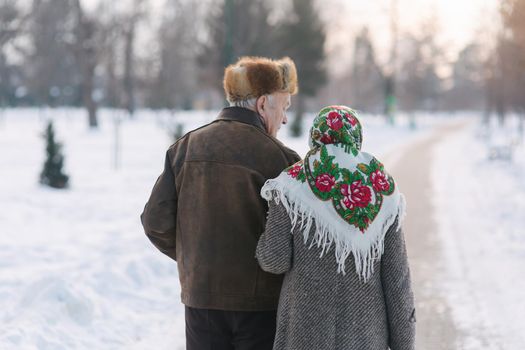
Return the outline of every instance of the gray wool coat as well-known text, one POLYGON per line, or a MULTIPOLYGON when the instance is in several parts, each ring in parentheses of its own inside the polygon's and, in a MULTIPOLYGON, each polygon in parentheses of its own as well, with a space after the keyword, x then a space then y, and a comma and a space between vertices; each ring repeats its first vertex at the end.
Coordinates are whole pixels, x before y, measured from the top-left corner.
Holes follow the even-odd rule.
MULTIPOLYGON (((352 254, 346 259, 346 274, 337 273, 337 265, 333 247, 320 259, 320 249, 315 246, 309 249, 309 242, 305 244, 298 224, 291 235, 291 221, 284 207, 271 201, 265 232, 261 235, 256 252, 256 256, 263 270, 277 274, 285 274, 279 302, 274 350, 301 350, 305 349, 326 350, 330 349, 339 350, 415 350, 415 309, 404 237, 401 229, 395 230, 397 222, 392 225, 385 237, 384 253, 380 261, 375 262, 373 275, 367 283, 363 283, 355 271, 355 264, 352 254)), ((309 237, 313 237, 315 225, 313 225, 309 237)))

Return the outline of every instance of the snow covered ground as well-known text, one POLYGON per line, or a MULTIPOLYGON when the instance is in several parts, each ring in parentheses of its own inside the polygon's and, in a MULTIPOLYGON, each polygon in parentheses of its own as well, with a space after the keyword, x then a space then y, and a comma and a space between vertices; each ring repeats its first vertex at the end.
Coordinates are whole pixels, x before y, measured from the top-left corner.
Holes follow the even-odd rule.
POLYGON ((451 308, 453 318, 460 333, 459 350, 497 350, 524 349, 525 340, 525 146, 515 146, 513 161, 503 160, 489 160, 489 145, 507 146, 516 138, 516 120, 511 120, 507 128, 501 130, 494 125, 489 128, 473 123, 468 127, 452 134, 435 147, 433 178, 437 210, 435 214, 444 248, 448 279, 442 283, 451 308))
MULTIPOLYGON (((140 110, 134 120, 123 119, 121 123, 119 169, 114 170, 115 111, 102 110, 100 131, 88 131, 84 111, 73 109, 44 110, 20 109, 0 112, 0 303, 0 349, 184 349, 184 317, 175 263, 155 250, 143 234, 139 215, 156 178, 162 170, 164 152, 171 142, 165 127, 172 115, 140 110), (71 188, 65 192, 38 186, 38 176, 44 161, 44 141, 41 135, 48 117, 55 120, 57 139, 64 143, 66 173, 71 176, 71 188)), ((506 144, 513 138, 512 129, 490 133, 473 123, 468 127, 451 134, 436 146, 432 165, 437 220, 449 277, 443 284, 462 341, 458 349, 520 349, 525 342, 525 278, 525 146, 516 147, 513 161, 487 159, 489 152, 486 140, 490 134, 493 143, 506 144)), ((394 127, 385 124, 381 118, 362 116, 365 132, 364 149, 378 155, 388 166, 397 160, 400 153, 416 140, 426 137, 444 118, 423 116, 415 131, 409 129, 405 117, 394 127)), ((212 120, 217 112, 180 112, 175 117, 185 123, 186 131, 212 120)), ((285 126, 278 138, 303 155, 307 148, 306 138, 291 139, 285 126)))
MULTIPOLYGON (((115 111, 102 110, 100 131, 87 130, 85 112, 74 109, 40 110, 30 109, 9 109, 0 114, 0 349, 184 349, 184 311, 179 298, 180 290, 175 263, 154 249, 143 233, 139 217, 153 184, 162 169, 165 149, 172 143, 164 127, 171 115, 140 110, 134 120, 123 120, 120 129, 120 166, 118 172, 114 168, 115 111), (71 178, 71 189, 63 191, 38 186, 38 178, 44 159, 44 141, 41 135, 48 117, 55 119, 56 138, 64 143, 65 171, 71 178)), ((410 131, 404 118, 393 128, 379 118, 362 117, 365 128, 364 149, 381 156, 390 154, 429 132, 435 124, 440 122, 439 118, 423 117, 417 131, 410 131)), ((176 114, 188 130, 212 120, 217 112, 186 112, 176 114)), ((278 137, 301 154, 306 153, 307 139, 290 139, 285 126, 278 137)))

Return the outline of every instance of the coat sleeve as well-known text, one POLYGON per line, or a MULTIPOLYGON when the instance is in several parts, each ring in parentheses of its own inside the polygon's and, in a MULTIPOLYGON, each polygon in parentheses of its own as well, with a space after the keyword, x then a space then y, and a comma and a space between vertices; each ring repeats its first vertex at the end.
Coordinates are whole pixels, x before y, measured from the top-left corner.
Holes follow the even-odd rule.
POLYGON ((282 204, 277 204, 272 200, 269 204, 269 209, 265 232, 261 236, 258 243, 256 251, 256 257, 262 269, 268 272, 276 274, 283 274, 291 269, 293 256, 293 237, 291 233, 292 225, 289 217, 285 209, 282 204))
POLYGON ((163 253, 176 261, 176 226, 177 204, 177 194, 173 170, 171 164, 170 158, 167 152, 163 172, 158 178, 154 186, 148 201, 141 216, 141 221, 145 232, 150 241, 163 253))
POLYGON ((389 331, 389 345, 391 350, 415 350, 415 308, 406 248, 403 232, 401 228, 396 230, 397 224, 397 220, 391 227, 385 237, 384 253, 381 262, 381 277, 385 298, 385 303, 387 308, 389 331))

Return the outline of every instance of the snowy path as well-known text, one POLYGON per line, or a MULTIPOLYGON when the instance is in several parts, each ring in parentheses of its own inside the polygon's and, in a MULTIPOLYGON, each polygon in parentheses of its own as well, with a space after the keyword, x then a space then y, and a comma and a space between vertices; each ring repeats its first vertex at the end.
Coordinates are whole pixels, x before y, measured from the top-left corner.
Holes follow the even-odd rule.
POLYGON ((446 272, 444 266, 444 257, 441 244, 438 239, 436 222, 434 222, 431 179, 431 160, 433 148, 437 142, 459 124, 455 124, 442 126, 430 136, 413 144, 402 153, 401 157, 394 160, 392 156, 385 158, 385 163, 388 167, 398 183, 407 200, 407 216, 404 226, 410 263, 417 310, 417 348, 425 350, 447 350, 456 349, 455 343, 457 336, 449 307, 442 291, 441 282, 446 272))
POLYGON ((506 350, 523 349, 525 341, 525 281, 524 277, 525 263, 525 145, 518 142, 517 131, 517 120, 509 118, 504 129, 496 125, 484 126, 473 123, 455 132, 449 134, 434 148, 432 179, 435 196, 436 210, 435 215, 439 220, 439 237, 443 245, 444 258, 447 275, 441 284, 452 310, 452 315, 458 332, 457 349, 466 350, 506 350), (488 144, 508 144, 515 141, 513 161, 488 159, 488 144))
POLYGON ((384 160, 407 197, 408 216, 404 226, 417 306, 417 349, 428 350, 502 350, 523 348, 525 321, 524 281, 523 274, 525 266, 525 187, 522 182, 525 171, 525 146, 517 147, 513 161, 489 161, 486 140, 492 132, 492 140, 499 134, 508 143, 514 138, 515 127, 510 126, 505 129, 481 127, 474 121, 465 119, 440 127, 430 136, 413 144, 398 156, 392 155, 384 160))
MULTIPOLYGON (((112 158, 115 110, 102 110, 100 131, 86 131, 84 110, 61 109, 42 111, 32 109, 6 110, 0 129, 0 239, 0 349, 40 350, 99 349, 184 349, 184 315, 179 296, 180 291, 175 264, 152 247, 143 234, 139 217, 152 186, 162 167, 165 150, 171 142, 165 130, 164 121, 172 115, 140 110, 134 120, 124 120, 120 130, 121 149, 120 170, 114 171, 112 158), (48 116, 55 119, 58 139, 63 142, 66 159, 66 173, 71 176, 71 188, 66 191, 57 191, 38 186, 37 179, 43 162, 44 150, 41 134, 48 116)), ((443 118, 421 118, 421 128, 415 132, 408 129, 406 120, 393 126, 386 125, 382 119, 364 116, 362 120, 365 126, 365 149, 382 159, 388 150, 395 150, 426 136, 443 118)), ((217 112, 180 112, 177 118, 187 121, 186 130, 199 126, 215 117, 217 112)), ((306 135, 301 139, 290 139, 285 127, 281 133, 283 142, 304 155, 307 147, 306 135)))

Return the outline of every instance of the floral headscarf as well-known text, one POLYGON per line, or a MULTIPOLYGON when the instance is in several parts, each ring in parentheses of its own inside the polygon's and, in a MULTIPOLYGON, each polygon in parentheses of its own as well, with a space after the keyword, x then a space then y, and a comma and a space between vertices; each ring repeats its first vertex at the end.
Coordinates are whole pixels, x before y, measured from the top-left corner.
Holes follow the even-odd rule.
POLYGON ((324 144, 334 144, 339 143, 351 146, 360 151, 362 143, 362 128, 355 111, 345 106, 331 106, 322 109, 314 120, 310 133, 309 143, 311 148, 322 146, 324 144))
POLYGON ((355 111, 345 106, 330 106, 322 109, 314 120, 309 141, 311 149, 304 159, 284 170, 277 178, 268 180, 262 189, 261 194, 267 200, 281 201, 290 215, 294 226, 300 220, 306 243, 313 220, 317 229, 311 243, 323 248, 323 253, 331 244, 335 242, 335 252, 340 271, 344 273, 345 260, 352 252, 356 261, 357 273, 366 281, 373 272, 373 260, 382 256, 384 236, 397 217, 400 224, 404 211, 404 199, 397 189, 395 181, 385 170, 383 164, 370 154, 361 151, 362 139, 362 128, 355 111))

